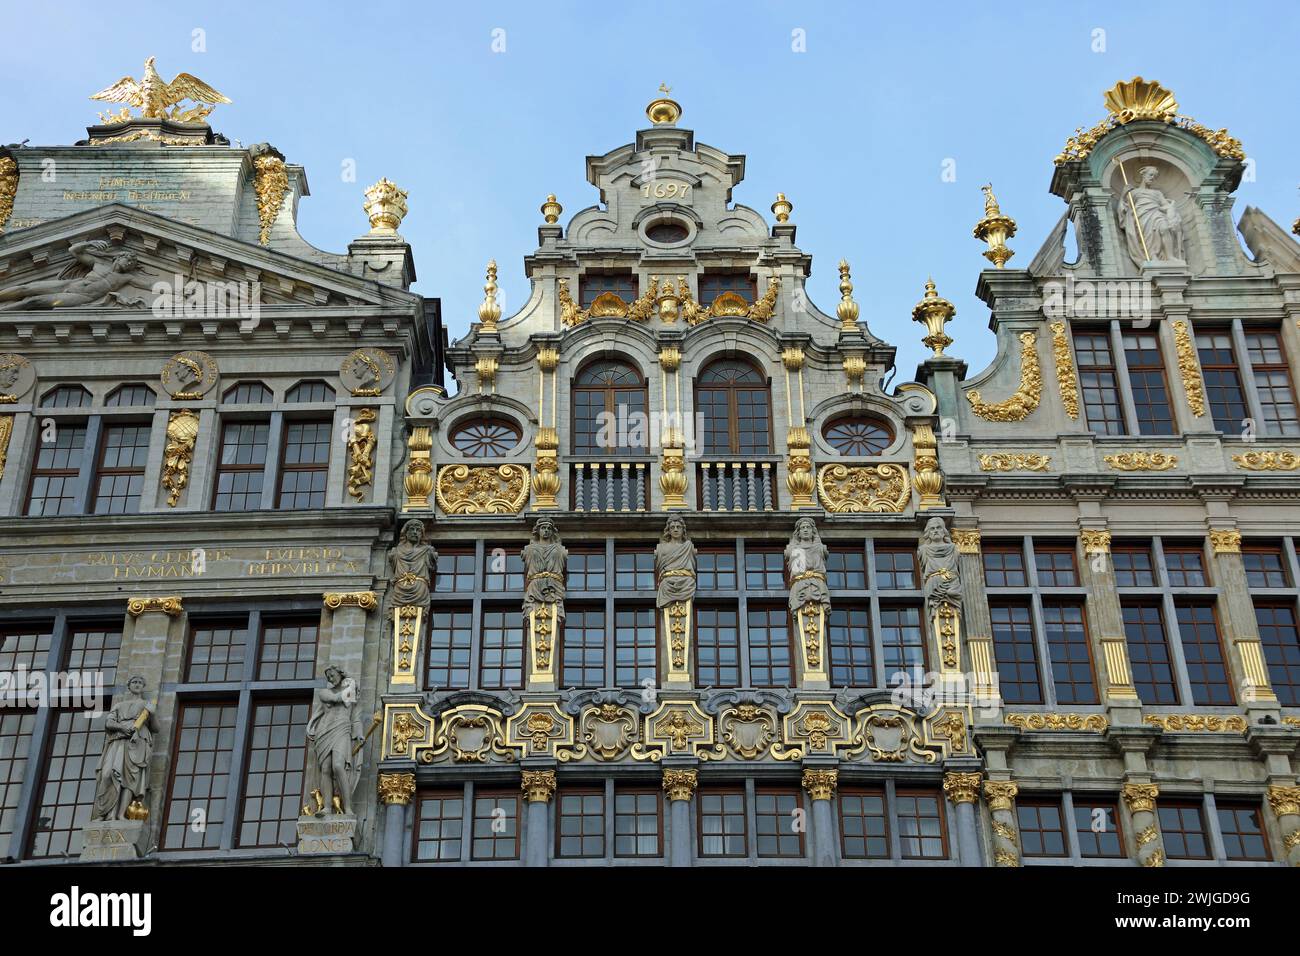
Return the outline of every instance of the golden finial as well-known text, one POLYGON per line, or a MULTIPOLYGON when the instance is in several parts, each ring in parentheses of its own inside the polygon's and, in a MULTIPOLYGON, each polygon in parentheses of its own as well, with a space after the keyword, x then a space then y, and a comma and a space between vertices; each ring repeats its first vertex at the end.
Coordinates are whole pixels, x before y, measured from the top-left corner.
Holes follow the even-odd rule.
POLYGON ((1016 234, 1016 224, 1014 220, 1002 214, 990 183, 980 187, 985 196, 985 215, 975 226, 973 232, 974 237, 987 243, 990 248, 982 254, 1000 270, 1015 253, 1006 246, 1006 241, 1016 234))
POLYGON ((841 259, 838 265, 840 276, 839 290, 842 298, 837 307, 837 315, 841 321, 841 334, 859 332, 857 323, 860 312, 859 306, 852 297, 853 289, 850 273, 850 266, 847 260, 841 259))
POLYGON ((1135 120, 1152 120, 1173 123, 1177 115, 1178 106, 1174 94, 1156 81, 1146 81, 1140 76, 1127 81, 1119 82, 1104 94, 1104 103, 1109 113, 1122 125, 1135 120))
POLYGON ((366 200, 363 207, 369 219, 372 235, 394 235, 408 211, 407 201, 408 192, 401 189, 386 178, 382 178, 365 191, 366 200))
POLYGON ((478 309, 478 316, 482 324, 481 333, 486 334, 496 334, 496 326, 501 316, 501 308, 497 301, 497 265, 495 260, 490 260, 487 266, 486 281, 484 287, 485 297, 478 309))
POLYGON ((776 201, 772 204, 771 209, 775 216, 778 223, 783 223, 788 222, 793 206, 787 199, 784 193, 778 193, 776 197, 776 201))
POLYGON ((559 217, 563 210, 562 206, 557 200, 555 194, 549 194, 540 209, 547 224, 553 224, 557 222, 559 217))
POLYGON ((107 124, 125 122, 133 118, 128 111, 130 107, 139 108, 141 118, 189 124, 204 123, 216 104, 228 104, 232 101, 198 78, 183 72, 175 76, 171 82, 164 81, 155 68, 155 57, 151 56, 145 61, 141 80, 137 81, 128 74, 112 85, 91 96, 92 100, 129 104, 118 113, 110 115, 100 114, 101 122, 107 124), (188 99, 197 105, 184 109, 178 105, 188 99))
POLYGON ((912 314, 913 320, 924 324, 928 333, 922 340, 925 345, 932 348, 934 356, 944 355, 944 349, 954 341, 945 333, 945 325, 955 314, 955 308, 951 303, 939 296, 933 278, 927 278, 924 297, 915 307, 912 314))
POLYGON ((653 100, 646 109, 647 116, 654 125, 674 125, 682 113, 682 108, 678 103, 667 96, 672 90, 665 84, 661 84, 658 90, 666 95, 653 100))

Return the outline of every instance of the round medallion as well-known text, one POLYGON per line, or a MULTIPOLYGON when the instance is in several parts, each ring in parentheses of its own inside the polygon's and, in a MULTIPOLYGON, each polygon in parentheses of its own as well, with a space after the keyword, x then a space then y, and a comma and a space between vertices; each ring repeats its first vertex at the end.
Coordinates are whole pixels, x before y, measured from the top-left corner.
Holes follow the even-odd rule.
POLYGON ((168 394, 175 400, 198 400, 216 385, 218 377, 218 368, 212 357, 203 351, 185 351, 175 355, 165 363, 161 376, 162 385, 168 394))
POLYGON ((354 397, 379 396, 394 378, 396 368, 394 360, 387 352, 377 348, 366 347, 355 350, 345 358, 340 367, 340 379, 354 397))
POLYGON ((0 354, 0 404, 9 404, 17 402, 32 389, 36 377, 34 368, 26 358, 15 353, 0 354))

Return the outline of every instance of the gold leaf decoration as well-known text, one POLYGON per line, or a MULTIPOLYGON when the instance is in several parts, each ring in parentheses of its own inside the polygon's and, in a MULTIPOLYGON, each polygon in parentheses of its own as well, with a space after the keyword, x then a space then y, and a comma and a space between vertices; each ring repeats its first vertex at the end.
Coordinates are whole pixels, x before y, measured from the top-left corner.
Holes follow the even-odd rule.
POLYGON ((1258 451, 1232 455, 1232 459, 1240 469, 1255 471, 1276 471, 1283 470, 1288 471, 1300 468, 1300 454, 1283 450, 1276 451, 1258 451))
POLYGON ((1063 406, 1071 419, 1077 419, 1079 414, 1079 402, 1076 371, 1072 360, 1066 326, 1064 322, 1057 322, 1050 325, 1053 338, 1053 354, 1060 394, 1063 406))
POLYGON ((906 508, 911 496, 910 483, 905 466, 884 463, 872 466, 830 465, 820 468, 817 475, 817 486, 823 506, 832 513, 900 513, 906 508))
POLYGON ((989 403, 982 401, 979 390, 973 389, 965 394, 974 413, 984 420, 996 422, 1016 422, 1024 420, 1037 408, 1041 400, 1042 380, 1036 346, 1036 332, 1026 331, 1019 334, 1021 345, 1021 375, 1019 387, 1013 395, 1001 402, 989 403))
POLYGON ((1056 730, 1085 731, 1099 733, 1105 733, 1109 726, 1107 718, 1101 714, 1090 714, 1084 715, 1076 713, 1013 713, 1006 716, 1005 723, 1027 731, 1056 730))
POLYGON ((1205 400, 1203 379, 1194 343, 1187 322, 1179 320, 1173 323, 1173 327, 1179 371, 1185 394, 1190 408, 1195 416, 1200 417, 1205 414, 1205 400))
POLYGON ((1025 453, 991 453, 979 455, 979 463, 982 471, 1047 471, 1051 460, 1050 456, 1025 453))
POLYGON ((1177 463, 1177 455, 1160 452, 1133 451, 1103 456, 1105 463, 1112 468, 1121 471, 1165 471, 1174 468, 1177 463))
POLYGON ((259 243, 264 246, 269 243, 271 227, 278 216, 288 189, 288 179, 284 159, 272 153, 267 153, 254 159, 255 173, 255 190, 257 197, 260 224, 259 243))
POLYGON ((1248 728, 1245 718, 1238 715, 1221 716, 1217 715, 1183 714, 1168 714, 1164 715, 1148 715, 1144 717, 1144 722, 1161 727, 1165 732, 1232 732, 1245 733, 1248 728))
POLYGON ((528 469, 524 465, 506 464, 495 466, 474 466, 459 464, 442 467, 438 474, 436 497, 438 504, 446 514, 518 514, 528 499, 529 481, 528 469))
POLYGON ((18 185, 19 175, 16 162, 10 156, 0 156, 0 230, 1 232, 11 215, 18 185))
POLYGON ((167 425, 161 485, 169 491, 168 506, 175 507, 182 491, 188 483, 190 466, 199 429, 199 418, 187 408, 172 412, 167 425))

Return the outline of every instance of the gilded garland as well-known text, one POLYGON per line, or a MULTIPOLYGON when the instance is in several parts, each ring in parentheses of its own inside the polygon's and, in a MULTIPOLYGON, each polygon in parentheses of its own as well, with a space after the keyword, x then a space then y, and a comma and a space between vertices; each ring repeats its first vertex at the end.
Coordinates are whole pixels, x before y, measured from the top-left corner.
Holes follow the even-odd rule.
POLYGON ((911 490, 906 468, 900 465, 883 463, 878 465, 855 466, 839 464, 825 466, 817 471, 817 487, 823 506, 832 513, 901 513, 910 501, 911 490))
POLYGON ((1038 406, 1041 400, 1042 380, 1036 346, 1036 332, 1026 331, 1019 334, 1021 345, 1021 374, 1019 387, 1013 395, 1001 402, 989 403, 983 401, 977 388, 967 391, 966 396, 975 414, 986 421, 999 422, 1019 422, 1028 417, 1038 406))
POLYGON ((524 465, 506 464, 495 466, 474 466, 459 464, 446 466, 439 470, 436 491, 436 499, 443 512, 450 515, 469 514, 519 514, 528 498, 529 482, 528 470, 524 465))
POLYGON ((1077 419, 1079 414, 1079 403, 1076 371, 1072 360, 1065 322, 1057 322, 1050 325, 1053 338, 1053 354, 1060 394, 1063 406, 1071 419, 1077 419))
POLYGON ((1181 380, 1189 406, 1195 416, 1202 417, 1205 413, 1205 400, 1203 379, 1197 356, 1195 345, 1186 322, 1180 320, 1173 323, 1177 357, 1181 380))
POLYGON ((259 231, 259 243, 264 246, 269 244, 271 229, 281 210, 285 196, 288 190, 288 180, 285 162, 282 156, 267 147, 265 152, 254 159, 255 175, 254 189, 256 193, 260 226, 259 231))

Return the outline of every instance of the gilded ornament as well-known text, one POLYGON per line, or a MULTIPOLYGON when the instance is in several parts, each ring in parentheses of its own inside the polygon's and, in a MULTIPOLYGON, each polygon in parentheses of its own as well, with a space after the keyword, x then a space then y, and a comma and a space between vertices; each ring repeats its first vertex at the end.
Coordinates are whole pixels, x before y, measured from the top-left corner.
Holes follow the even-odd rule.
POLYGON ((777 720, 770 712, 752 703, 741 703, 724 711, 719 718, 719 727, 722 741, 740 758, 750 760, 760 758, 771 749, 775 750, 774 756, 780 759, 796 757, 800 755, 796 750, 784 755, 784 746, 776 741, 777 720))
POLYGON ((931 731, 936 736, 948 739, 950 753, 965 753, 967 748, 967 732, 964 720, 961 714, 956 711, 947 711, 942 719, 932 724, 931 731))
POLYGON ((694 769, 665 768, 663 772, 663 790, 667 793, 669 800, 674 801, 690 800, 695 791, 698 780, 698 771, 694 769))
POLYGON ((1205 414, 1205 400, 1203 379, 1194 342, 1187 322, 1180 320, 1173 322, 1173 327, 1178 365, 1184 393, 1190 408, 1195 416, 1200 417, 1205 414))
POLYGON ((138 617, 145 613, 154 612, 163 613, 170 617, 178 617, 183 611, 181 596, 133 598, 128 601, 127 612, 132 617, 138 617))
POLYGON ((747 309, 747 318, 764 323, 768 322, 774 315, 780 287, 780 279, 776 276, 771 276, 764 294, 747 309))
POLYGON ((844 355, 843 366, 850 392, 855 389, 861 390, 862 385, 866 370, 866 364, 865 357, 859 353, 844 355))
POLYGON ((984 783, 984 794, 987 805, 991 811, 998 811, 1011 810, 1013 801, 1018 794, 1018 784, 1011 781, 997 781, 989 780, 984 783))
POLYGON ((438 474, 436 497, 440 508, 448 515, 471 514, 519 514, 527 501, 530 481, 527 468, 523 465, 511 464, 476 466, 457 464, 442 467, 438 474))
POLYGON ((784 367, 787 371, 796 372, 803 368, 805 360, 805 354, 803 349, 797 346, 783 349, 781 356, 784 367))
POLYGON ((327 592, 323 594, 323 605, 330 610, 336 610, 344 606, 354 606, 368 612, 375 610, 379 607, 377 596, 371 591, 360 591, 356 592, 327 592))
POLYGON ((537 360, 539 369, 543 372, 554 372, 558 366, 559 362, 559 349, 552 347, 540 347, 537 352, 537 360))
POLYGON ((1104 462, 1113 469, 1123 471, 1165 471, 1176 467, 1178 459, 1176 455, 1160 452, 1132 451, 1103 456, 1104 462))
POLYGON ((557 508, 556 498, 560 485, 558 470, 558 434, 554 427, 545 426, 539 427, 535 441, 536 457, 532 484, 537 508, 557 508))
MULTIPOLYGON (((155 57, 151 56, 145 61, 142 79, 138 82, 130 76, 124 76, 112 85, 91 96, 92 100, 126 104, 141 111, 140 118, 163 120, 188 124, 203 123, 216 104, 230 104, 229 99, 198 78, 184 72, 177 74, 171 82, 165 82, 155 69, 155 57), (188 99, 197 105, 181 110, 178 105, 188 99)), ((112 121, 119 122, 134 118, 125 109, 112 117, 112 121)), ((101 120, 107 119, 101 113, 101 120)))
POLYGON ((834 514, 859 513, 902 513, 911 499, 911 489, 906 467, 896 464, 883 463, 878 465, 848 465, 838 464, 826 465, 818 469, 816 482, 821 502, 826 509, 834 514))
POLYGON ((950 772, 944 775, 943 789, 946 796, 953 804, 970 803, 975 803, 977 799, 981 782, 981 774, 977 772, 950 772))
POLYGON ((978 555, 981 549, 981 532, 977 529, 953 529, 950 533, 950 537, 956 546, 959 553, 978 555))
POLYGON ((497 265, 495 260, 489 260, 486 271, 486 280, 484 286, 484 299, 478 308, 478 316, 481 324, 480 333, 486 335, 497 335, 497 324, 501 317, 502 311, 497 299, 498 290, 497 279, 497 265))
MULTIPOLYGON (((646 108, 646 115, 654 125, 674 125, 682 114, 682 109, 679 103, 665 96, 652 101, 646 108)), ((661 83, 659 90, 667 95, 672 89, 661 83)))
POLYGON ((1111 531, 1103 529, 1082 529, 1080 533, 1085 555, 1109 554, 1111 546, 1111 531))
POLYGON ((914 459, 913 464, 914 484, 919 496, 919 510, 925 510, 946 505, 941 492, 943 485, 943 475, 939 469, 937 453, 937 442, 931 425, 927 423, 918 423, 913 428, 913 443, 914 459))
POLYGON ((789 221, 793 206, 787 199, 784 193, 778 193, 774 202, 770 207, 778 223, 785 223, 789 221))
POLYGON ((1076 370, 1072 359, 1066 325, 1062 322, 1056 322, 1049 325, 1053 338, 1053 355, 1056 371, 1059 391, 1063 406, 1071 419, 1077 419, 1079 414, 1079 400, 1076 370))
POLYGON ((494 388, 500 360, 495 356, 482 356, 475 361, 475 371, 478 382, 479 392, 483 391, 485 387, 490 390, 494 388))
POLYGON ((1277 817, 1300 815, 1300 786, 1269 786, 1267 790, 1267 798, 1274 813, 1277 817))
POLYGON ((1165 858, 1163 849, 1157 849, 1150 855, 1143 860, 1141 865, 1150 868, 1162 868, 1165 864, 1165 858))
POLYGON ((396 363, 392 356, 382 349, 371 347, 363 347, 353 351, 340 364, 339 373, 342 383, 353 397, 378 397, 392 381, 396 372, 396 363))
POLYGON ((374 461, 377 441, 372 425, 376 420, 377 414, 375 410, 370 408, 362 408, 356 414, 347 443, 349 455, 346 477, 348 493, 359 502, 365 497, 364 488, 372 484, 374 461))
POLYGON ((974 413, 984 420, 996 422, 1019 422, 1028 417, 1038 406, 1041 399, 1042 381, 1036 346, 1036 332, 1026 331, 1019 334, 1021 345, 1021 370, 1019 388, 1009 398, 997 403, 987 403, 981 400, 979 390, 973 389, 965 394, 974 413))
POLYGON ((557 296, 560 307, 560 315, 562 324, 566 327, 572 327, 578 325, 588 317, 590 310, 582 310, 573 299, 568 287, 569 279, 561 277, 558 281, 558 287, 557 296))
POLYGON ((998 848, 994 853, 995 864, 1000 867, 1016 868, 1021 865, 1017 856, 1012 852, 1003 848, 998 848))
POLYGON ((405 806, 409 804, 416 788, 415 774, 411 773, 380 773, 378 783, 378 796, 383 804, 405 806))
POLYGON ((33 388, 36 378, 35 369, 25 357, 16 353, 0 353, 0 405, 16 403, 33 388))
POLYGON ((1051 461, 1050 456, 1028 453, 992 453, 979 455, 978 460, 982 471, 1000 471, 1004 472, 1017 471, 1047 471, 1051 461))
POLYGON ((662 456, 660 476, 660 487, 663 494, 663 510, 686 507, 685 494, 688 481, 685 468, 685 453, 683 447, 665 445, 662 456))
MULTIPOLYGON (((840 277, 839 290, 841 294, 841 300, 837 307, 837 315, 841 323, 840 334, 850 334, 859 332, 858 321, 860 314, 860 308, 853 297, 853 286, 850 273, 850 266, 847 260, 841 259, 838 265, 840 277)), ((846 373, 848 370, 848 361, 846 357, 846 373)))
POLYGON ((1153 824, 1136 833, 1135 839, 1137 846, 1142 847, 1158 839, 1159 833, 1155 825, 1153 824))
POLYGON ((1005 723, 1027 731, 1086 731, 1105 734, 1109 726, 1107 718, 1102 714, 1052 713, 1012 713, 1005 716, 1005 723))
POLYGON ((556 775, 554 770, 523 770, 521 788, 525 794, 528 802, 549 802, 554 794, 556 787, 556 775))
POLYGON ((19 180, 19 172, 16 162, 9 156, 0 154, 0 232, 2 232, 6 223, 12 214, 13 207, 19 180))
POLYGON ((410 193, 383 177, 365 190, 363 208, 367 215, 370 226, 370 235, 395 236, 408 210, 407 200, 410 193))
MULTIPOLYGON (((995 835, 1013 846, 1019 846, 1018 835, 1014 829, 1002 821, 992 821, 991 827, 995 835)), ((1017 863, 1009 865, 1019 865, 1017 863)))
POLYGON ((675 372, 680 368, 681 362, 681 354, 680 349, 676 346, 667 346, 660 349, 658 356, 659 362, 662 369, 666 372, 675 372))
POLYGON ((558 202, 555 194, 549 194, 543 204, 541 205, 540 210, 544 217, 544 221, 548 224, 556 224, 563 211, 562 205, 558 202))
POLYGON ((1254 471, 1288 471, 1300 468, 1300 454, 1283 450, 1276 451, 1258 451, 1232 455, 1232 459, 1239 469, 1254 471))
POLYGON ((1006 241, 1016 235, 1016 224, 1014 220, 1002 214, 990 183, 980 187, 985 196, 984 216, 975 226, 973 232, 975 238, 985 242, 990 247, 983 254, 997 269, 1002 269, 1007 261, 1014 256, 1014 252, 1006 246, 1006 241))
POLYGON ((268 147, 264 147, 265 151, 253 160, 255 173, 254 188, 257 198, 259 221, 259 243, 264 246, 269 244, 271 229, 281 210, 289 186, 286 166, 283 156, 268 147))
POLYGON ((167 501, 170 507, 175 507, 182 491, 188 483, 191 463, 199 430, 199 418, 188 409, 179 409, 172 412, 168 420, 162 470, 160 482, 169 493, 167 501))
POLYGON ((1232 554, 1241 552, 1242 533, 1236 529, 1210 529, 1209 536, 1214 554, 1232 554))
POLYGON ((164 365, 161 374, 161 382, 168 395, 175 400, 182 401, 198 400, 216 384, 219 372, 215 361, 205 352, 192 350, 178 353, 170 358, 164 365))
POLYGON ((1130 813, 1153 812, 1156 799, 1160 793, 1157 784, 1141 783, 1126 783, 1121 791, 1130 813))
POLYGON ((3 476, 7 460, 7 454, 14 426, 14 415, 0 415, 0 480, 3 476))
MULTIPOLYGON (((806 428, 799 426, 789 427, 787 434, 788 457, 787 462, 787 486, 791 495, 791 511, 813 507, 814 471, 810 453, 810 439, 806 428)), ((799 361, 802 362, 802 350, 794 350, 799 352, 799 361)))
POLYGON ((832 799, 836 790, 838 781, 838 770, 829 768, 805 768, 802 775, 802 786, 809 793, 811 800, 828 800, 832 799))
POLYGON ((432 442, 429 426, 417 426, 412 428, 408 441, 408 460, 407 473, 404 479, 404 488, 407 495, 403 510, 422 509, 429 507, 429 496, 433 489, 433 480, 431 456, 432 442))
POLYGON ((1168 714, 1166 715, 1148 715, 1144 717, 1144 722, 1161 727, 1165 732, 1231 732, 1246 733, 1248 725, 1245 718, 1237 715, 1228 716, 1189 714, 1168 714))
POLYGON ((955 316, 955 307, 947 300, 939 296, 933 278, 928 278, 926 284, 923 299, 913 308, 912 320, 924 324, 928 334, 922 339, 923 344, 932 349, 934 356, 944 355, 944 349, 954 341, 945 333, 945 325, 955 316))
POLYGON ((396 714, 392 722, 387 756, 407 756, 411 748, 411 742, 418 738, 423 739, 432 724, 423 723, 410 712, 401 712, 396 714))

